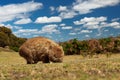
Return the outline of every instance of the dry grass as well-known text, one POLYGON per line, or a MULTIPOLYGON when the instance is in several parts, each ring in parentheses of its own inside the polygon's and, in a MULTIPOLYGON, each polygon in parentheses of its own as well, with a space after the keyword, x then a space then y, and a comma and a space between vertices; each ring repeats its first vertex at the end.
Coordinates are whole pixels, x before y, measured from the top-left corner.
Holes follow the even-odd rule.
POLYGON ((12 52, 0 52, 0 80, 120 80, 120 54, 113 55, 109 58, 106 58, 106 56, 102 55, 99 56, 99 58, 90 58, 92 59, 87 58, 83 58, 83 57, 78 55, 70 56, 65 56, 64 58, 64 62, 62 63, 56 63, 44 64, 40 62, 37 64, 28 65, 26 64, 24 59, 19 56, 18 53, 12 52))

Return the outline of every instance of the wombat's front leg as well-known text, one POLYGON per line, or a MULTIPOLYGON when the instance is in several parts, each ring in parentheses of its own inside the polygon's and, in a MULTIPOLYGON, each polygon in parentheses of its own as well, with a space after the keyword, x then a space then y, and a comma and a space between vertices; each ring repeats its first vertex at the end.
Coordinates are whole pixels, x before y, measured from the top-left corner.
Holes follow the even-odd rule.
POLYGON ((27 58, 27 60, 26 58, 27 64, 34 64, 34 62, 31 58, 27 58))
POLYGON ((42 59, 41 59, 43 63, 50 63, 48 55, 46 55, 42 56, 42 59))

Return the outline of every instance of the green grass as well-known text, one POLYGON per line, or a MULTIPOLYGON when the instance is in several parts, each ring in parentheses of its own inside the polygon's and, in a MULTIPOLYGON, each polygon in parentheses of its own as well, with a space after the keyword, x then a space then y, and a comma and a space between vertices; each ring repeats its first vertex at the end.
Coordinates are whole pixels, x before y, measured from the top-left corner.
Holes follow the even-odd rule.
POLYGON ((27 65, 24 59, 17 54, 19 53, 13 52, 0 52, 0 80, 120 80, 120 54, 113 55, 112 54, 110 58, 106 58, 106 56, 104 55, 100 55, 99 58, 90 58, 92 59, 87 58, 83 58, 83 57, 79 55, 69 56, 65 56, 64 58, 64 62, 62 63, 56 63, 44 64, 40 62, 37 64, 27 65))

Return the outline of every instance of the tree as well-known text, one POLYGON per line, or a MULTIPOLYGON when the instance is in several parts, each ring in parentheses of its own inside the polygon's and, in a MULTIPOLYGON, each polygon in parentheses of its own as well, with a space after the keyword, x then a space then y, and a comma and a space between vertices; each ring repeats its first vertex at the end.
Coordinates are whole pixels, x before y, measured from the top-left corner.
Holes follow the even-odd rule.
POLYGON ((66 55, 80 54, 81 45, 79 41, 75 38, 76 39, 71 40, 67 42, 62 43, 63 48, 66 55))
POLYGON ((6 27, 2 26, 1 28, 0 26, 0 32, 3 32, 9 36, 12 32, 11 29, 10 29, 6 27))
POLYGON ((0 45, 1 47, 5 47, 5 46, 9 45, 9 41, 8 37, 5 33, 1 32, 0 33, 0 45))
POLYGON ((19 47, 28 39, 22 38, 17 37, 13 34, 12 33, 11 29, 10 29, 6 27, 2 26, 1 28, 0 26, 0 47, 3 47, 8 46, 12 49, 16 51, 18 51, 19 47))
POLYGON ((92 56, 100 53, 101 53, 102 49, 102 47, 97 39, 92 39, 88 41, 88 45, 89 49, 88 48, 90 57, 94 57, 92 56))
POLYGON ((66 55, 73 55, 75 53, 72 53, 72 44, 68 43, 65 43, 65 46, 63 48, 65 52, 66 55))
POLYGON ((114 47, 112 51, 112 52, 117 53, 119 53, 120 51, 120 40, 118 39, 117 38, 114 42, 114 47))
POLYGON ((10 42, 10 45, 9 45, 11 49, 16 50, 14 51, 18 51, 20 46, 28 39, 24 38, 19 38, 12 34, 11 34, 9 38, 10 42))

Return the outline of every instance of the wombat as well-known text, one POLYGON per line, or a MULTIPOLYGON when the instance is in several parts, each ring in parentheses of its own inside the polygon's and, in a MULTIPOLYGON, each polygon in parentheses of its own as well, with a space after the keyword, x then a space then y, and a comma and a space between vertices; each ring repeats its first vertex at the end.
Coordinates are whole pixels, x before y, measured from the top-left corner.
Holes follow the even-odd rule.
POLYGON ((42 61, 44 63, 49 63, 50 61, 55 62, 62 62, 63 60, 64 53, 63 48, 53 41, 44 37, 37 37, 29 39, 24 43, 23 44, 19 49, 19 52, 20 56, 21 56, 26 59, 28 65, 29 64, 35 64, 39 62, 37 61, 42 61))

